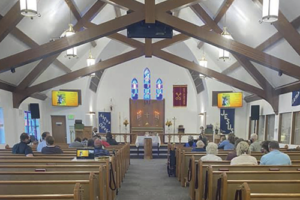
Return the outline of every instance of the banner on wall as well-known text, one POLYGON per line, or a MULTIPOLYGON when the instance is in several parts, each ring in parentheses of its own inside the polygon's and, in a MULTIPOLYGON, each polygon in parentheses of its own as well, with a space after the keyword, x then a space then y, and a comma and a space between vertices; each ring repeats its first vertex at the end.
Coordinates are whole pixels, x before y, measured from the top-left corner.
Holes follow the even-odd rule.
POLYGON ((292 94, 292 106, 296 106, 300 105, 300 91, 293 91, 292 94))
POLYGON ((173 107, 186 107, 187 105, 187 85, 173 85, 173 107))
POLYGON ((111 113, 109 112, 100 112, 98 113, 99 125, 99 133, 110 133, 111 131, 111 113))
POLYGON ((235 113, 235 109, 220 109, 220 133, 228 134, 230 133, 234 133, 234 127, 235 113))

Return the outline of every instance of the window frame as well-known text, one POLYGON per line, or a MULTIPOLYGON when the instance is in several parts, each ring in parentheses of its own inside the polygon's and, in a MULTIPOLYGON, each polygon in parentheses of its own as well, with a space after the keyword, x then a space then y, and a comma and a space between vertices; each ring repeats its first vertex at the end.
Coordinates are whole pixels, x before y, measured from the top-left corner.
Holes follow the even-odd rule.
POLYGON ((290 130, 290 138, 287 144, 291 144, 292 134, 292 129, 293 123, 292 125, 293 117, 293 112, 282 112, 284 113, 279 113, 279 117, 278 130, 278 142, 281 143, 282 143, 281 139, 281 135, 282 121, 282 115, 285 114, 291 114, 290 130))

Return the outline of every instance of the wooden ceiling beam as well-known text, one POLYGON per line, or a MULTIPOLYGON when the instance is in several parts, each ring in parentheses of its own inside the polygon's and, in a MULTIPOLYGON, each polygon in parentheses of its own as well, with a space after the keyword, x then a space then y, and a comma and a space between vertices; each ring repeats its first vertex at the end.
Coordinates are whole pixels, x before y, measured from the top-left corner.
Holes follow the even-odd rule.
POLYGON ((96 27, 78 32, 71 36, 58 39, 58 40, 44 44, 39 47, 24 51, 8 57, 4 58, 0 60, 0 72, 5 71, 13 67, 14 68, 33 62, 42 58, 45 58, 68 49, 100 38, 108 35, 112 33, 117 32, 126 28, 127 26, 140 21, 144 19, 144 12, 135 12, 112 20, 96 26, 96 27))
POLYGON ((68 73, 72 72, 72 70, 62 63, 57 59, 56 58, 53 62, 53 64, 66 73, 68 73))
POLYGON ((280 70, 284 73, 295 78, 300 79, 300 68, 296 65, 270 55, 245 45, 233 40, 228 40, 223 37, 219 34, 208 31, 204 29, 193 24, 183 20, 169 15, 165 13, 157 12, 156 15, 156 19, 161 22, 168 25, 173 27, 174 29, 197 39, 228 51, 234 54, 244 56, 251 60, 260 64, 266 67, 276 70, 280 70))
POLYGON ((152 56, 152 39, 150 38, 145 38, 145 57, 147 58, 151 58, 152 56))
POLYGON ((180 57, 164 51, 157 48, 153 48, 153 55, 164 60, 174 64, 199 73, 205 75, 205 76, 213 78, 221 82, 229 85, 242 90, 245 91, 261 96, 262 98, 266 98, 265 92, 261 89, 257 88, 253 86, 238 80, 215 71, 208 68, 201 67, 201 66, 191 61, 189 61, 180 57))
POLYGON ((77 79, 98 71, 103 70, 116 65, 121 64, 144 55, 144 50, 142 49, 137 49, 114 57, 100 62, 92 66, 86 67, 58 77, 48 81, 35 85, 20 92, 20 94, 28 96, 38 92, 44 91, 63 84, 73 81, 77 79))
POLYGON ((123 9, 125 10, 127 9, 133 11, 139 11, 144 12, 145 10, 144 4, 134 0, 101 0, 104 2, 110 3, 114 5, 114 6, 118 6, 123 9))
POLYGON ((10 33, 23 18, 24 17, 20 12, 20 4, 18 0, 14 5, 7 13, 0 22, 0 42, 10 33))
POLYGON ((164 12, 170 11, 176 9, 183 9, 183 8, 191 6, 199 3, 202 0, 173 0, 171 1, 165 1, 158 4, 157 4, 156 8, 157 12, 166 13, 164 12))
MULTIPOLYGON (((287 19, 282 13, 283 12, 279 11, 278 18, 279 19, 271 24, 278 30, 278 31, 286 40, 298 54, 299 56, 300 54, 300 35, 298 32, 287 19)), ((263 0, 259 0, 259 2, 262 6, 263 4, 263 0)))
POLYGON ((155 22, 155 0, 145 0, 145 23, 152 24, 156 23, 155 22))
POLYGON ((276 90, 276 92, 280 93, 278 94, 283 94, 295 91, 299 91, 300 89, 300 81, 296 81, 296 82, 291 83, 275 88, 276 90))
MULTIPOLYGON (((256 68, 250 61, 243 56, 237 55, 233 55, 238 61, 240 65, 242 65, 245 69, 256 81, 265 91, 269 91, 274 92, 274 90, 272 86, 266 79, 256 68)), ((197 14, 202 21, 212 28, 213 31, 219 34, 222 32, 222 29, 218 26, 216 22, 212 20, 212 19, 206 12, 199 4, 192 6, 193 11, 197 14)))
MULTIPOLYGON (((278 32, 274 34, 258 46, 255 48, 260 51, 264 51, 282 39, 283 39, 282 33, 278 32)), ((236 62, 233 64, 222 72, 222 73, 227 74, 233 71, 239 67, 241 66, 237 63, 239 62, 236 62)), ((299 16, 291 22, 292 26, 296 29, 298 29, 300 26, 300 16, 299 16)))
POLYGON ((12 92, 14 91, 16 87, 8 83, 6 83, 2 81, 0 81, 0 89, 3 90, 7 91, 12 92))
POLYGON ((166 39, 159 41, 154 44, 155 46, 155 48, 162 49, 166 48, 167 47, 177 43, 180 42, 184 41, 190 38, 190 37, 184 34, 180 34, 173 36, 173 38, 171 39, 166 39))
POLYGON ((234 1, 235 0, 225 0, 219 10, 217 15, 214 20, 216 23, 217 24, 218 24, 226 13, 227 11, 230 7, 234 1))

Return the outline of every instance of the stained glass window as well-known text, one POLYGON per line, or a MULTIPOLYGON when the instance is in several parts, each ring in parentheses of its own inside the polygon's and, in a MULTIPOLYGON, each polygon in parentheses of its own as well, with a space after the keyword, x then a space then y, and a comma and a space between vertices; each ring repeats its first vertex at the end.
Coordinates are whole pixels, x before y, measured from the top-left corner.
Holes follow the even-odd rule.
POLYGON ((131 96, 132 100, 137 100, 138 98, 138 82, 136 78, 134 78, 131 83, 131 96))
POLYGON ((161 78, 157 79, 156 84, 156 99, 159 100, 163 100, 163 83, 161 79, 159 79, 161 78))
POLYGON ((144 100, 150 100, 151 98, 151 88, 150 75, 150 71, 147 67, 144 71, 144 100))
POLYGON ((32 119, 31 116, 31 112, 29 111, 24 111, 25 127, 25 133, 28 133, 31 137, 31 135, 36 137, 34 138, 38 138, 38 137, 40 134, 40 128, 39 119, 32 119))

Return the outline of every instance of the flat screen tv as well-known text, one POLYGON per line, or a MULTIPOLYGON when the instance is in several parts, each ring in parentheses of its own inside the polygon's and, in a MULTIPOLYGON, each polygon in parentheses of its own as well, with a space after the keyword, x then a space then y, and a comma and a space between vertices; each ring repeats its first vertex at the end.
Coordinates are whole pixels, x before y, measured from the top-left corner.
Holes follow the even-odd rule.
POLYGON ((242 107, 243 105, 243 95, 240 91, 239 93, 219 93, 218 96, 218 107, 221 108, 235 108, 242 107))
POLYGON ((79 105, 78 102, 78 92, 70 91, 52 91, 52 104, 53 106, 68 107, 77 107, 79 105))

